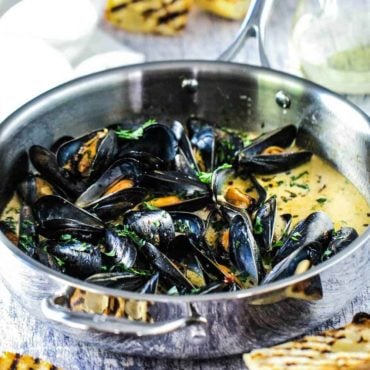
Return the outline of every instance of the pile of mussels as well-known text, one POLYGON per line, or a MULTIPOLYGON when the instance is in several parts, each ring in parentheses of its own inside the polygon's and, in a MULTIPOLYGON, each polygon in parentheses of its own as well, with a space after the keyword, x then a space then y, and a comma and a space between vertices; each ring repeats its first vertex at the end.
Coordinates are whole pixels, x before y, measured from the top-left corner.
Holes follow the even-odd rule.
POLYGON ((0 227, 26 253, 50 268, 103 286, 146 293, 183 294, 205 294, 213 292, 234 291, 284 278, 306 269, 335 254, 358 236, 353 228, 344 228, 334 233, 332 221, 322 212, 313 213, 292 227, 292 216, 284 214, 285 230, 277 241, 275 229, 277 214, 276 197, 267 198, 266 190, 259 184, 253 174, 271 174, 287 171, 310 160, 312 153, 305 151, 286 151, 295 139, 298 130, 291 125, 263 134, 252 141, 246 141, 243 133, 216 127, 202 119, 190 118, 185 128, 179 121, 167 126, 151 120, 130 131, 116 126, 93 131, 79 138, 63 137, 49 149, 39 146, 31 146, 28 157, 38 173, 29 174, 18 186, 17 191, 22 203, 20 211, 19 234, 3 222, 0 227))

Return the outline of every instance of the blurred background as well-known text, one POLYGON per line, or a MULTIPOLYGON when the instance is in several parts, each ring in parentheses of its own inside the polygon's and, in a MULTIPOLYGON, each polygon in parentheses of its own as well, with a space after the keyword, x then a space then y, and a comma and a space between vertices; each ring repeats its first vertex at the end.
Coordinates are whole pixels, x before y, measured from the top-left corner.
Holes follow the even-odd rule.
MULTIPOLYGON (((249 0, 139 0, 0 0, 0 121, 26 101, 56 85, 79 76, 112 67, 148 61, 179 59, 200 59, 215 60, 232 41, 237 33, 249 4, 249 0), (153 4, 159 9, 156 13, 152 11, 153 4)), ((369 113, 370 100, 366 94, 370 94, 370 0, 277 0, 273 2, 265 24, 265 49, 272 68, 305 77, 343 94, 351 94, 350 99, 369 113)), ((259 64, 256 40, 250 39, 235 60, 242 63, 259 64)))

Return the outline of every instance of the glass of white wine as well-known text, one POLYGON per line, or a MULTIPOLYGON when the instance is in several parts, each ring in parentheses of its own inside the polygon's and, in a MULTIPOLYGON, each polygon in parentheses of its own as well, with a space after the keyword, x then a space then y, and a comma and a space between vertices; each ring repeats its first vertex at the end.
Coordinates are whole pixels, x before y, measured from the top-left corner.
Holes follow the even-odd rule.
POLYGON ((300 64, 301 71, 306 77, 339 93, 354 94, 365 94, 370 93, 370 0, 300 0, 297 5, 291 36, 291 44, 300 64))

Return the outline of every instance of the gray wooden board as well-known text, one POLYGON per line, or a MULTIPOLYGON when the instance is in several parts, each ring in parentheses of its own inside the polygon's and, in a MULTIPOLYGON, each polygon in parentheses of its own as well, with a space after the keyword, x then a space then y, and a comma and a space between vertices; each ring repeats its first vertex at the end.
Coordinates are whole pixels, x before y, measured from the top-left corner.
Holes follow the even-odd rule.
MULTIPOLYGON (((12 351, 29 354, 46 359, 65 369, 149 369, 240 369, 244 367, 241 356, 204 361, 179 361, 133 358, 103 351, 91 346, 76 341, 48 328, 45 324, 38 322, 14 301, 4 286, 0 282, 0 351, 12 351)), ((181 59, 197 58, 202 59, 214 59, 228 45, 238 28, 238 23, 221 20, 215 17, 194 12, 190 21, 188 29, 180 36, 175 38, 153 36, 135 35, 115 31, 103 24, 102 28, 127 45, 138 51, 144 52, 148 60, 181 59)), ((295 2, 294 0, 284 1, 285 7, 275 7, 269 25, 271 38, 275 37, 280 42, 272 42, 274 49, 269 48, 268 53, 274 53, 275 58, 284 64, 284 53, 286 46, 287 33, 295 2)), ((338 327, 349 321, 356 312, 365 311, 370 312, 370 282, 364 282, 364 290, 358 297, 320 329, 338 327)), ((257 53, 251 40, 247 44, 237 60, 241 62, 258 63, 257 53)), ((370 99, 367 95, 349 98, 370 114, 370 99)), ((282 64, 281 68, 287 67, 282 64)))

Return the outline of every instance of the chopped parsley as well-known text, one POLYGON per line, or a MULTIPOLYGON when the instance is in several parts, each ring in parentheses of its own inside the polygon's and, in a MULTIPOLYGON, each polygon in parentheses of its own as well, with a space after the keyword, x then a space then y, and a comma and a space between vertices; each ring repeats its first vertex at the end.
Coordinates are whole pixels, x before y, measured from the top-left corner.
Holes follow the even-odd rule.
POLYGON ((232 165, 225 163, 224 164, 220 166, 215 170, 212 172, 201 172, 201 171, 196 174, 199 180, 203 183, 207 184, 211 184, 213 175, 215 172, 221 169, 225 169, 232 168, 232 165))
POLYGON ((55 260, 55 261, 59 267, 63 267, 65 264, 65 262, 60 258, 56 256, 53 256, 55 260))
POLYGON ((137 234, 132 230, 130 228, 128 225, 126 225, 122 228, 116 229, 116 233, 119 235, 117 236, 129 238, 131 240, 139 247, 141 247, 145 244, 145 240, 144 240, 137 234))
POLYGON ((327 201, 327 198, 323 197, 319 197, 321 198, 316 199, 316 203, 317 202, 322 205, 323 204, 327 201))
POLYGON ((144 202, 143 205, 146 210, 158 210, 159 208, 154 206, 148 202, 144 202))
POLYGON ((61 240, 64 241, 71 241, 73 238, 71 234, 62 234, 60 237, 61 240))
POLYGON ((295 176, 294 175, 290 177, 292 181, 295 181, 301 178, 302 176, 307 175, 310 173, 307 171, 305 171, 295 176))
POLYGON ((298 241, 302 236, 303 235, 299 232, 294 232, 290 237, 290 239, 294 241, 298 241))
POLYGON ((153 119, 150 119, 137 129, 135 130, 120 130, 116 131, 116 135, 121 139, 132 140, 136 140, 140 139, 143 135, 144 131, 144 129, 152 125, 157 124, 157 121, 153 119))
POLYGON ((274 249, 275 248, 279 248, 283 246, 284 242, 281 240, 279 240, 277 241, 272 244, 272 248, 274 249))
POLYGON ((109 252, 103 252, 103 254, 109 257, 114 257, 116 256, 116 252, 115 249, 113 249, 109 252))
POLYGON ((256 216, 253 230, 255 234, 259 235, 263 233, 263 226, 261 222, 261 220, 259 216, 256 216))

